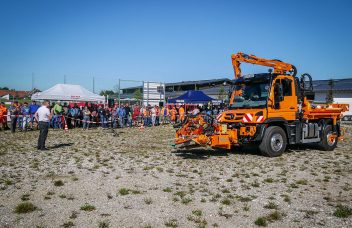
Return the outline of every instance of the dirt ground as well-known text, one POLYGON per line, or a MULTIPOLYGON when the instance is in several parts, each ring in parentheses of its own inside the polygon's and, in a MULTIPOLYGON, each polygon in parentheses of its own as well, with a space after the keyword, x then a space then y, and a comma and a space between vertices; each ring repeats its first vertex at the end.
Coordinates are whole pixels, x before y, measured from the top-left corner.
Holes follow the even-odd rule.
MULTIPOLYGON (((0 227, 190 227, 254 227, 259 225, 273 227, 352 227, 352 143, 351 133, 347 133, 345 141, 339 143, 335 151, 331 152, 320 151, 313 147, 291 147, 282 157, 270 158, 261 156, 253 149, 241 151, 215 151, 210 149, 176 150, 172 147, 174 131, 170 125, 141 130, 137 129, 118 129, 115 136, 111 130, 95 129, 86 131, 79 129, 71 130, 67 133, 61 130, 50 130, 47 142, 48 151, 39 151, 35 149, 38 132, 0 132, 0 227)), ((346 127, 351 132, 351 125, 346 127)))

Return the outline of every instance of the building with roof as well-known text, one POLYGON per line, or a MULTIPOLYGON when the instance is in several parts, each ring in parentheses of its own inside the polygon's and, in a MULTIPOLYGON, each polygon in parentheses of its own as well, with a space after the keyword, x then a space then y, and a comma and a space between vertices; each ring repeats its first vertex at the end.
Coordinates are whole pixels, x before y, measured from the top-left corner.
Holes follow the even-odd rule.
POLYGON ((313 81, 313 90, 315 93, 315 99, 316 101, 325 102, 328 92, 332 87, 333 93, 333 97, 336 98, 351 98, 352 100, 352 78, 347 78, 345 79, 322 80, 317 80, 313 81), (334 85, 330 85, 332 80, 334 85))
MULTIPOLYGON (((207 95, 215 99, 219 99, 223 96, 227 96, 230 87, 229 87, 231 80, 227 78, 220 79, 201 80, 195 81, 185 81, 169 83, 165 83, 165 95, 166 99, 174 98, 179 96, 190 90, 198 90, 202 91, 207 95)), ((135 87, 130 87, 122 89, 121 99, 130 99, 134 97, 134 93, 138 90, 142 93, 144 88, 141 86, 137 86, 135 87)))
POLYGON ((5 98, 5 96, 7 100, 14 99, 20 99, 29 98, 31 94, 31 91, 24 91, 8 90, 0 90, 0 98, 3 97, 5 98))
MULTIPOLYGON (((219 79, 215 79, 192 81, 186 81, 167 83, 165 85, 165 95, 166 99, 174 98, 179 96, 190 90, 201 90, 207 95, 215 99, 222 99, 227 98, 228 93, 230 89, 231 80, 227 78, 223 78, 219 79)), ((352 78, 347 78, 345 79, 333 79, 333 84, 332 89, 334 98, 352 98, 352 78)), ((328 82, 332 80, 330 80, 313 80, 313 87, 315 94, 315 100, 321 102, 325 102, 327 94, 331 87, 328 82)), ((122 89, 123 94, 121 94, 121 99, 128 98, 133 98, 136 90, 140 90, 141 94, 143 91, 142 86, 138 86, 136 87, 131 87, 122 89)))

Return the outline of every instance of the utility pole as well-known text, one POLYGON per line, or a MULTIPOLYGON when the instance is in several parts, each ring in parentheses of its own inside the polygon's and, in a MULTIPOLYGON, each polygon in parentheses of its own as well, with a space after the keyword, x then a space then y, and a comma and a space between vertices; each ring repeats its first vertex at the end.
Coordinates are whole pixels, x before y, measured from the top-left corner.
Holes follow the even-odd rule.
POLYGON ((328 104, 332 104, 334 100, 334 94, 333 94, 335 82, 333 79, 330 79, 328 82, 329 89, 327 94, 326 97, 326 103, 328 104))
POLYGON ((95 93, 95 80, 94 75, 92 79, 93 87, 93 93, 95 93))
POLYGON ((120 84, 121 80, 119 78, 118 83, 118 104, 120 108, 120 84))
POLYGON ((34 73, 32 71, 32 92, 34 89, 34 73))
POLYGON ((66 84, 66 75, 64 75, 64 84, 66 84))

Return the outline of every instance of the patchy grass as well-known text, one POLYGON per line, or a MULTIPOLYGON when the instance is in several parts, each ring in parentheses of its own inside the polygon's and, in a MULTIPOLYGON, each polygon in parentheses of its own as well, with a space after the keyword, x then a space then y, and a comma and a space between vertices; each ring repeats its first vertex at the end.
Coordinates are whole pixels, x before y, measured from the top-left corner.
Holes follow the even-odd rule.
POLYGON ((335 217, 342 218, 346 218, 352 215, 352 208, 350 208, 347 206, 345 206, 340 204, 338 205, 337 205, 335 210, 333 214, 335 217))
POLYGON ((153 201, 152 200, 149 196, 148 198, 144 198, 144 202, 148 205, 152 204, 153 201))
POLYGON ((319 213, 318 211, 310 210, 303 210, 304 213, 305 211, 305 216, 303 217, 307 218, 311 218, 315 215, 319 213))
POLYGON ((187 195, 187 193, 183 191, 179 191, 177 192, 173 195, 180 196, 178 197, 182 198, 187 195))
POLYGON ((54 186, 61 187, 59 186, 64 186, 64 182, 61 180, 58 180, 54 181, 54 186))
POLYGON ((28 201, 30 198, 29 199, 30 195, 31 194, 25 194, 21 196, 21 200, 24 201, 28 201))
POLYGON ((274 179, 272 178, 268 178, 264 179, 264 182, 269 183, 273 183, 274 181, 274 179))
POLYGON ((256 180, 250 185, 253 187, 260 187, 260 185, 258 181, 256 180))
POLYGON ((192 213, 193 215, 198 216, 202 216, 203 212, 200 210, 193 210, 192 213))
POLYGON ((192 203, 192 199, 188 197, 184 197, 183 199, 182 197, 181 203, 186 205, 190 203, 191 201, 192 203))
POLYGON ((328 153, 310 148, 292 146, 282 157, 269 159, 253 153, 236 153, 200 148, 185 150, 172 149, 170 145, 174 136, 174 129, 169 125, 141 130, 135 128, 114 130, 123 137, 114 136, 107 130, 91 128, 89 132, 78 129, 70 130, 70 137, 61 137, 63 132, 51 130, 48 143, 52 146, 73 142, 73 146, 61 146, 48 153, 37 153, 33 145, 38 132, 30 131, 25 133, 7 134, 0 131, 0 145, 7 154, 0 157, 1 174, 0 181, 1 215, 10 227, 26 226, 61 227, 69 226, 73 224, 77 227, 107 227, 104 220, 108 219, 110 227, 164 227, 168 225, 172 227, 238 227, 242 225, 253 227, 260 225, 283 227, 331 226, 336 227, 348 226, 350 220, 352 184, 350 172, 351 156, 351 138, 349 133, 346 141, 341 143, 335 151, 328 153), (17 203, 31 202, 42 208, 28 214, 15 214, 14 209, 17 203), (158 215, 159 221, 149 217, 151 211, 163 206, 158 215), (90 212, 79 209, 86 203, 92 204, 96 209, 90 212), (311 204, 316 199, 320 199, 313 211, 303 211, 298 208, 312 209, 311 204), (63 187, 53 185, 55 180, 62 180, 63 187), (56 213, 56 208, 65 208, 66 213, 56 213), (264 218, 265 224, 254 222, 260 217, 264 218), (138 221, 132 217, 136 214, 140 214, 138 221), (171 211, 182 211, 178 216, 171 211), (7 211, 10 201, 12 206, 7 211), (171 219, 178 219, 172 224, 171 219), (17 146, 8 146, 12 143, 17 146))
POLYGON ((76 211, 72 211, 70 217, 68 218, 72 219, 76 219, 78 216, 78 212, 76 211))
POLYGON ((270 201, 268 204, 264 205, 264 208, 269 209, 278 209, 278 204, 277 206, 274 202, 270 201))
POLYGON ((223 188, 222 193, 230 193, 230 190, 228 189, 224 189, 223 188))
POLYGON ((280 212, 276 210, 276 211, 273 212, 266 216, 267 220, 270 222, 276 221, 282 219, 282 217, 286 214, 280 213, 280 212))
POLYGON ((167 227, 170 227, 174 228, 178 227, 178 221, 175 219, 171 219, 167 221, 163 224, 167 227))
POLYGON ((92 211, 96 209, 96 207, 92 205, 85 203, 87 204, 82 205, 80 208, 81 210, 86 211, 92 211))
POLYGON ((245 206, 244 204, 243 211, 249 211, 250 209, 250 207, 247 203, 245 206))
POLYGON ((98 225, 99 228, 108 228, 110 226, 110 222, 106 220, 102 221, 100 221, 98 225))
POLYGON ((297 180, 296 183, 296 184, 301 185, 307 185, 308 183, 309 182, 305 179, 299 179, 301 180, 297 180))
POLYGON ((137 190, 130 190, 131 193, 136 195, 137 194, 141 194, 141 191, 137 190))
POLYGON ((60 225, 65 228, 69 228, 75 226, 75 224, 71 221, 67 221, 69 222, 65 222, 64 224, 60 225))
POLYGON ((195 214, 193 213, 194 211, 192 213, 192 215, 187 216, 187 218, 188 220, 193 222, 196 223, 198 228, 205 228, 207 224, 207 222, 202 216, 197 213, 195 214))
POLYGON ((230 205, 231 204, 231 200, 228 198, 223 198, 225 199, 221 200, 221 203, 225 205, 230 205))
POLYGON ((284 202, 291 203, 291 199, 289 195, 285 194, 286 195, 283 195, 284 200, 283 198, 284 202))
POLYGON ((168 192, 168 193, 172 192, 172 189, 169 187, 163 189, 164 192, 168 192))
POLYGON ((130 190, 126 188, 122 188, 119 190, 119 194, 123 196, 126 195, 128 195, 130 192, 130 190))
POLYGON ((33 203, 29 202, 24 202, 19 204, 18 204, 15 208, 14 212, 20 214, 25 213, 29 213, 35 211, 37 208, 33 203))
POLYGON ((252 197, 242 196, 236 196, 237 199, 241 202, 249 202, 253 200, 253 198, 252 197))
POLYGON ((265 227, 268 225, 267 219, 264 217, 259 217, 255 220, 254 224, 255 222, 255 225, 265 227))

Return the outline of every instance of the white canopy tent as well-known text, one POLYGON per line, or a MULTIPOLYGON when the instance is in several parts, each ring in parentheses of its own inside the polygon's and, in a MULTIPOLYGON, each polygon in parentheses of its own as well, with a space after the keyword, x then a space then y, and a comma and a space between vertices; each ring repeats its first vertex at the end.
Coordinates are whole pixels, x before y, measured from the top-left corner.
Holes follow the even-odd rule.
POLYGON ((47 90, 33 94, 31 97, 32 100, 54 100, 67 101, 86 102, 90 102, 105 103, 105 97, 96 94, 91 92, 83 87, 79 85, 65 84, 57 84, 47 90))

